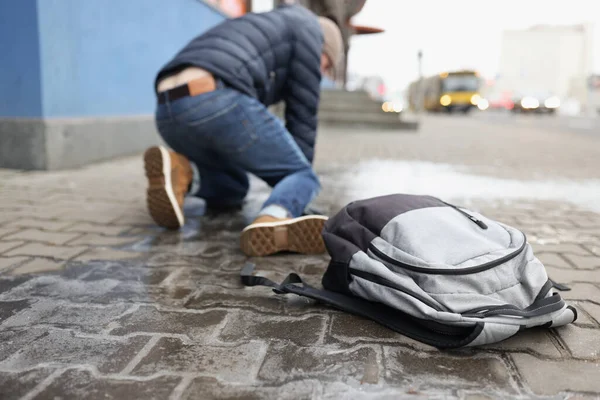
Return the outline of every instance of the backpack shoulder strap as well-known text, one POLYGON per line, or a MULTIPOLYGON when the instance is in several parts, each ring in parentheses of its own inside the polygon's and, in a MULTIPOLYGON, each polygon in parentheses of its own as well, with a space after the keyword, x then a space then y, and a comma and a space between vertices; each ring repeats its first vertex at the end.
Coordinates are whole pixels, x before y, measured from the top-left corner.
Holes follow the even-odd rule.
POLYGON ((472 327, 452 327, 432 321, 422 320, 411 316, 401 311, 380 303, 374 303, 358 297, 315 288, 305 283, 300 276, 295 273, 290 273, 279 285, 268 278, 253 275, 255 264, 247 263, 241 270, 241 282, 246 286, 263 286, 272 287, 276 294, 286 294, 290 293, 310 298, 344 311, 373 320, 390 329, 418 341, 440 348, 456 348, 466 346, 476 338, 483 329, 483 323, 479 323, 472 327))

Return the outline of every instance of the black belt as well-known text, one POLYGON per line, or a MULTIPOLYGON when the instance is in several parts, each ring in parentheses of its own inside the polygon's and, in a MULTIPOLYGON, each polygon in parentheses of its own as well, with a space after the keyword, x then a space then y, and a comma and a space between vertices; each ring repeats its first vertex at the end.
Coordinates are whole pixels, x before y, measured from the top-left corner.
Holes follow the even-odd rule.
POLYGON ((185 97, 191 96, 191 97, 210 92, 215 90, 219 86, 219 82, 211 76, 193 80, 187 83, 162 92, 157 94, 158 104, 165 104, 167 100, 172 101, 185 97))

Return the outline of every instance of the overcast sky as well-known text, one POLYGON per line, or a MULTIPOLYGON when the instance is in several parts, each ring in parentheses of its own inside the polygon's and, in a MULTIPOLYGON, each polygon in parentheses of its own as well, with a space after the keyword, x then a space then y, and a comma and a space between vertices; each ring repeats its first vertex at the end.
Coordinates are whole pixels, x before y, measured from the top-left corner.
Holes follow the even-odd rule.
MULTIPOLYGON (((386 33, 353 37, 349 61, 349 71, 364 75, 378 74, 383 77, 390 89, 402 89, 418 77, 417 54, 419 48, 423 50, 423 71, 425 75, 435 74, 445 70, 468 68, 479 70, 485 77, 493 78, 496 74, 499 61, 502 32, 508 29, 525 29, 533 25, 542 24, 566 25, 587 22, 595 24, 595 39, 594 70, 600 74, 600 0, 509 0, 497 1, 475 0, 367 0, 365 7, 352 21, 357 24, 384 28, 386 33)), ((254 0, 257 11, 270 8, 273 0, 254 0)))
POLYGON ((380 74, 391 88, 402 88, 418 76, 417 51, 423 49, 423 70, 425 75, 461 68, 471 68, 479 70, 484 76, 493 77, 496 73, 500 52, 502 31, 508 29, 523 29, 538 24, 571 24, 590 22, 595 24, 594 41, 594 70, 600 73, 600 1, 596 0, 511 0, 497 1, 463 0, 448 1, 436 0, 405 1, 393 0, 368 0, 363 10, 352 21, 357 24, 385 28, 385 33, 355 37, 352 41, 349 59, 350 71, 362 74, 380 74))

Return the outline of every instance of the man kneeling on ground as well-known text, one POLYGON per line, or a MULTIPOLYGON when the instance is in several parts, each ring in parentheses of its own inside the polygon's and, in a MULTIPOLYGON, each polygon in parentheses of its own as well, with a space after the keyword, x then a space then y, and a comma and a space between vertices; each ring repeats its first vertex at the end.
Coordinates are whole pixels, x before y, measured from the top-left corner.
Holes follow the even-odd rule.
POLYGON ((326 217, 317 215, 303 215, 307 206, 320 191, 320 183, 312 167, 316 136, 318 103, 322 74, 334 76, 342 54, 342 38, 337 26, 329 19, 318 17, 303 7, 294 5, 280 7, 268 13, 248 14, 236 19, 227 20, 192 40, 158 74, 155 84, 158 100, 156 122, 159 133, 172 150, 160 146, 149 148, 144 156, 146 174, 149 181, 147 202, 150 214, 157 224, 175 230, 184 224, 183 203, 186 195, 204 198, 208 209, 240 208, 249 188, 248 172, 256 175, 272 187, 272 192, 255 221, 242 231, 241 248, 249 256, 261 256, 283 251, 303 253, 319 253, 325 250, 320 234, 326 217), (266 108, 280 101, 285 101, 285 125, 266 108))

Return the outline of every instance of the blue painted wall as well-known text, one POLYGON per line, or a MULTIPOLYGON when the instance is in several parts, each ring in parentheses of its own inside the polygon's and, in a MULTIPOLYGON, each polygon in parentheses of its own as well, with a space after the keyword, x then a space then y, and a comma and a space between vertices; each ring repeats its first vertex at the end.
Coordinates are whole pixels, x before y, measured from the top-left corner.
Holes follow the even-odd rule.
POLYGON ((39 29, 42 67, 41 71, 43 92, 43 116, 48 117, 136 115, 152 113, 155 106, 153 84, 156 73, 171 57, 191 39, 205 30, 224 20, 224 16, 199 0, 38 0, 39 29))
POLYGON ((41 95, 39 47, 37 24, 37 0, 0 0, 0 117, 33 117, 40 116, 42 112, 41 95))
POLYGON ((155 105, 153 84, 156 73, 168 60, 192 38, 225 19, 224 15, 199 0, 0 0, 0 116, 55 117, 122 116, 153 113, 155 105))

